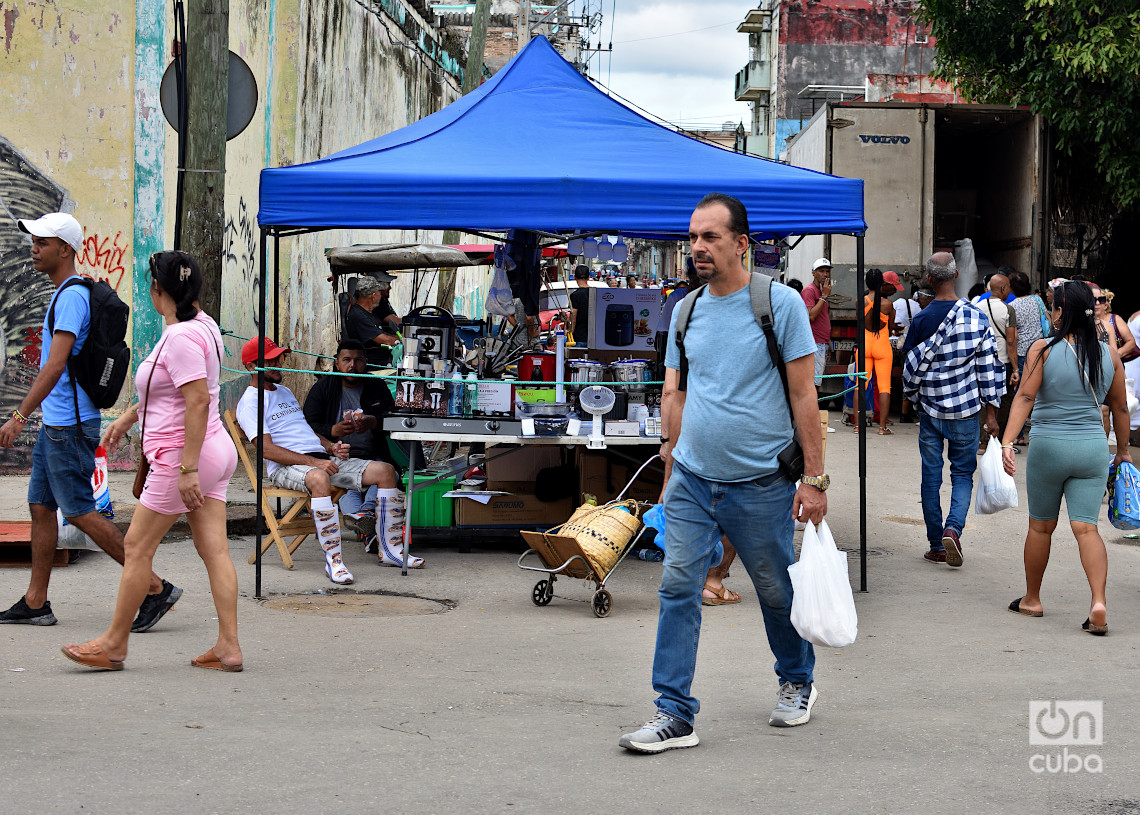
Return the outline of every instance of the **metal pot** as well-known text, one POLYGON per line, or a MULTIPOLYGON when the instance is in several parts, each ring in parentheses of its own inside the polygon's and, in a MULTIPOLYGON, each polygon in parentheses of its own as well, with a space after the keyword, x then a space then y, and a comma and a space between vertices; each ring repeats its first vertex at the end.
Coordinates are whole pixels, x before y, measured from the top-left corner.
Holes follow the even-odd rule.
POLYGON ((614 361, 610 366, 613 380, 617 388, 632 392, 644 392, 647 386, 643 383, 651 381, 652 366, 648 360, 631 360, 614 361))
POLYGON ((569 369, 568 380, 574 384, 567 387, 573 390, 578 390, 588 385, 603 382, 607 364, 590 360, 567 360, 566 364, 569 369))

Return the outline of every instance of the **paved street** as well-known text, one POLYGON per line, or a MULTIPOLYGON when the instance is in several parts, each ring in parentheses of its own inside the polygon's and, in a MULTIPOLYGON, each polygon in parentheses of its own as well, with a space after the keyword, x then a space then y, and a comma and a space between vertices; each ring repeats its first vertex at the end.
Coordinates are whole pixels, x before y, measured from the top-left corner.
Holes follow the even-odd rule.
MULTIPOLYGON (((125 671, 93 674, 62 658, 58 646, 100 634, 111 615, 119 568, 100 553, 53 572, 51 599, 60 623, 52 628, 8 626, 0 630, 0 730, 5 734, 2 811, 38 813, 347 813, 529 812, 1066 813, 1140 813, 1140 687, 1136 681, 1140 623, 1140 546, 1102 520, 1110 557, 1108 637, 1092 638, 1078 628, 1087 615, 1088 591, 1068 526, 1059 529, 1045 586, 1043 619, 1014 616, 1004 607, 1022 593, 1021 547, 1028 516, 1022 508, 987 517, 969 516, 962 569, 926 563, 918 493, 917 430, 903 425, 892 438, 869 436, 869 593, 856 595, 861 635, 848 649, 817 649, 820 698, 809 725, 784 731, 766 725, 777 689, 755 595, 738 568, 727 583, 746 597, 742 606, 706 609, 695 691, 704 706, 696 724, 701 746, 656 756, 633 755, 617 747, 617 738, 653 714, 650 678, 660 565, 628 559, 610 581, 615 603, 610 618, 594 619, 582 584, 562 579, 550 606, 538 609, 529 598, 535 578, 517 569, 514 551, 419 548, 429 567, 406 578, 348 547, 345 560, 384 616, 367 616, 353 594, 337 614, 312 611, 322 594, 286 601, 281 611, 253 599, 252 539, 233 539, 243 594, 239 607, 246 671, 239 675, 196 670, 187 663, 213 643, 214 624, 206 577, 187 538, 171 538, 159 548, 156 569, 186 590, 178 606, 151 632, 133 637, 125 671), (1029 713, 1032 700, 1102 701, 1100 746, 1033 746, 1029 713), (437 614, 410 614, 412 596, 440 601, 437 614), (1060 758, 1065 772, 1032 772, 1060 758)), ((833 419, 828 444, 830 523, 841 546, 856 550, 859 530, 856 437, 833 419)), ((304 544, 293 572, 267 556, 263 583, 268 599, 331 591, 318 548, 304 544)), ((0 478, 0 518, 25 518, 23 478, 0 478)), ((0 604, 13 603, 26 586, 26 569, 0 569, 0 604)), ((125 507, 130 478, 114 476, 114 499, 125 507)))

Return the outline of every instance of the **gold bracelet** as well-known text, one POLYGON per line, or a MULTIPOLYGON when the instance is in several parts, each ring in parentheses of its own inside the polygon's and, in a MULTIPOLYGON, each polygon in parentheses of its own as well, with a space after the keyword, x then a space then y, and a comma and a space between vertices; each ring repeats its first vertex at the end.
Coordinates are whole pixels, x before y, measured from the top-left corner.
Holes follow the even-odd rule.
POLYGON ((1012 443, 1002 443, 1001 446, 1004 449, 1012 449, 1016 446, 1012 443))
POLYGON ((180 465, 180 474, 187 474, 196 473, 200 471, 197 467, 192 468, 188 468, 183 465, 180 465))

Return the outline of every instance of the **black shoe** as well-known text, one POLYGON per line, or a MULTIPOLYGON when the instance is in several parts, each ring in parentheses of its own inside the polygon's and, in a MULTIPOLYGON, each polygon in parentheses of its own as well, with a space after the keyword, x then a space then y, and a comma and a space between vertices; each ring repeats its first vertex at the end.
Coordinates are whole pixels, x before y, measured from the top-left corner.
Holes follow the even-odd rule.
POLYGON ((57 624, 57 619, 52 612, 50 602, 45 600, 44 605, 37 609, 33 609, 28 606, 23 596, 18 602, 5 611, 0 612, 0 624, 24 624, 44 626, 57 624))
POLYGON ((136 633, 148 631, 171 609, 181 596, 183 590, 163 579, 161 592, 157 594, 147 594, 139 608, 138 614, 131 627, 131 632, 136 633))
POLYGON ((900 423, 905 424, 911 424, 915 423, 915 419, 910 413, 900 415, 900 423))

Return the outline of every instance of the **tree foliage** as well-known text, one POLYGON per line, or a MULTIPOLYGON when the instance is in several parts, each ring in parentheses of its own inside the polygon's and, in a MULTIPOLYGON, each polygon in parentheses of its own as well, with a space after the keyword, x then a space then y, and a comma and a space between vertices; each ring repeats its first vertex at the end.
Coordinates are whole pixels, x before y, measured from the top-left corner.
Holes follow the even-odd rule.
POLYGON ((935 75, 944 80, 957 83, 963 96, 970 101, 1024 105, 1039 114, 1052 127, 1058 151, 1094 166, 1117 205, 1123 209, 1140 209, 1140 4, 1135 0, 923 0, 922 13, 937 43, 938 63, 935 75))

